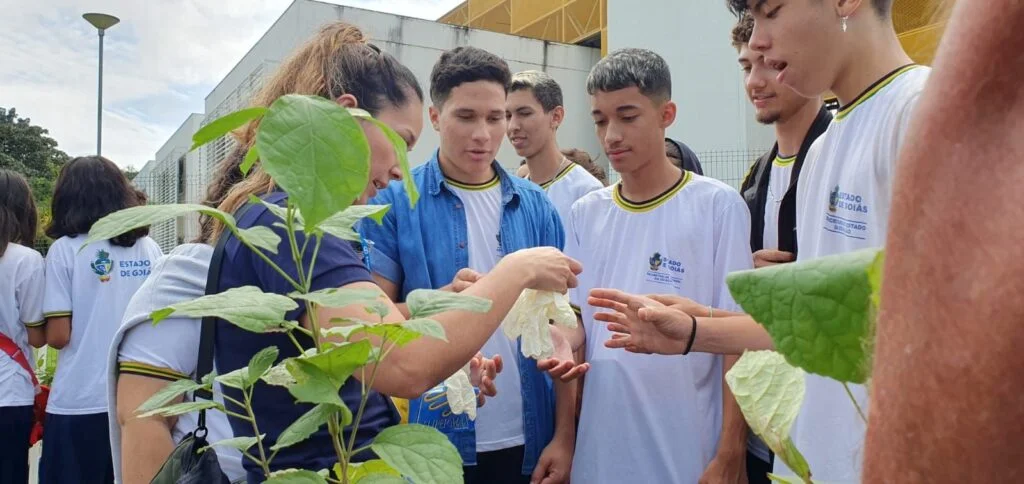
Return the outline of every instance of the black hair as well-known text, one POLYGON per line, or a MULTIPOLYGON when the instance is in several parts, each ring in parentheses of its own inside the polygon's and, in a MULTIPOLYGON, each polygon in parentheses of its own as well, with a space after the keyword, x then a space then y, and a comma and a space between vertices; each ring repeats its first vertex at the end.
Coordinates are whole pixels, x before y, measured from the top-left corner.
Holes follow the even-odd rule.
POLYGON ((433 103, 437 106, 443 105, 450 95, 453 89, 463 84, 482 80, 498 83, 507 93, 511 80, 511 73, 506 62, 496 55, 479 48, 468 46, 460 46, 443 53, 433 67, 430 78, 430 96, 433 103))
POLYGON ((24 177, 17 173, 6 169, 0 169, 0 257, 4 254, 9 244, 14 243, 31 246, 36 236, 37 218, 37 211, 30 187, 24 177))
MULTIPOLYGON (((51 206, 52 219, 45 232, 48 236, 55 239, 65 236, 75 237, 80 234, 88 233, 93 224, 103 217, 120 210, 146 204, 146 197, 142 192, 133 187, 127 178, 113 162, 102 156, 76 157, 63 166, 57 179, 51 206)), ((110 243, 117 246, 130 247, 139 239, 149 234, 149 226, 136 229, 110 239, 110 243)))
POLYGON ((587 93, 593 96, 597 91, 608 92, 634 87, 638 88, 642 94, 657 102, 663 102, 671 99, 671 77, 668 65, 661 56, 650 50, 634 48, 625 48, 613 52, 598 62, 592 69, 587 80, 587 93))
MULTIPOLYGON (((750 0, 726 0, 727 7, 732 13, 738 17, 747 11, 752 10, 763 4, 766 0, 753 0, 754 5, 750 5, 750 0)), ((878 15, 884 19, 890 17, 892 12, 893 0, 870 0, 873 8, 878 15)))
POLYGON ((548 74, 542 71, 533 70, 529 70, 513 74, 508 92, 510 93, 522 90, 529 90, 541 106, 544 112, 547 113, 559 106, 563 106, 563 96, 562 91, 558 83, 548 74))

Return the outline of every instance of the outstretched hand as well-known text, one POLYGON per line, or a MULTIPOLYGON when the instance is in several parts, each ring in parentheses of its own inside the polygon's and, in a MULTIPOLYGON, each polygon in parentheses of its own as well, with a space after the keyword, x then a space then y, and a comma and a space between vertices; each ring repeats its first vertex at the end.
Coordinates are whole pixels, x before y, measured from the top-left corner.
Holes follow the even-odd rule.
POLYGON ((502 371, 503 365, 500 355, 496 355, 492 358, 487 358, 480 352, 470 360, 470 380, 473 385, 481 390, 477 397, 477 406, 482 407, 485 403, 486 398, 497 396, 497 391, 495 381, 496 375, 502 371))
POLYGON ((690 315, 672 307, 668 307, 652 298, 630 294, 614 289, 593 289, 587 303, 593 306, 611 310, 611 312, 600 312, 595 314, 594 319, 607 323, 608 329, 614 333, 611 338, 604 343, 607 348, 619 348, 635 353, 678 355, 685 351, 692 329, 692 321, 690 315))
POLYGON ((577 364, 568 337, 563 331, 574 331, 555 326, 551 326, 551 335, 554 348, 554 352, 551 358, 538 360, 537 365, 539 370, 548 372, 550 376, 567 382, 578 378, 585 374, 590 368, 590 363, 583 363, 577 364))

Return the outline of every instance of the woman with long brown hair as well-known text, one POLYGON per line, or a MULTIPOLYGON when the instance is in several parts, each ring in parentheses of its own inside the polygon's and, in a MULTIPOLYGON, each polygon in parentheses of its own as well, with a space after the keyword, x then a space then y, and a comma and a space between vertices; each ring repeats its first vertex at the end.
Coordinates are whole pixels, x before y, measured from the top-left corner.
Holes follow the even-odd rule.
MULTIPOLYGON (((554 249, 538 249, 512 254, 489 275, 477 281, 463 292, 493 300, 492 310, 485 314, 450 312, 433 316, 446 330, 448 342, 425 337, 393 352, 377 371, 355 440, 359 448, 383 429, 400 421, 389 395, 407 399, 418 396, 464 366, 474 357, 525 287, 561 291, 574 284, 580 266, 554 249)), ((423 125, 423 94, 413 73, 394 58, 368 42, 361 29, 341 22, 329 24, 284 62, 252 104, 266 107, 281 96, 292 93, 316 95, 336 101, 342 106, 363 108, 403 137, 409 148, 415 144, 423 125)), ((250 195, 259 197, 265 202, 284 206, 287 196, 257 162, 246 177, 237 170, 245 154, 254 143, 257 125, 254 121, 239 133, 235 150, 220 167, 206 203, 237 215, 238 228, 266 227, 285 237, 275 217, 263 204, 248 204, 250 195)), ((285 279, 225 230, 217 220, 203 219, 201 241, 212 245, 222 234, 227 237, 218 291, 250 285, 272 293, 287 294, 294 290, 285 279)), ((348 242, 325 234, 317 256, 311 289, 358 288, 379 291, 359 255, 348 242)), ((281 360, 299 354, 285 334, 252 334, 222 321, 217 324, 216 367, 218 375, 246 366, 251 357, 267 346, 278 346, 281 360)), ((255 386, 252 402, 260 431, 266 433, 265 445, 270 446, 287 426, 310 410, 313 406, 299 403, 283 388, 260 383, 255 386)), ((287 468, 330 469, 337 459, 326 428, 322 428, 306 441, 279 451, 270 466, 272 471, 287 468)), ((370 182, 356 203, 363 203, 379 189, 401 177, 396 154, 385 134, 369 122, 361 122, 371 150, 370 182)), ((126 468, 131 465, 128 458, 128 428, 132 411, 167 382, 128 373, 119 377, 118 414, 122 419, 126 468)), ((320 308, 317 318, 324 327, 334 318, 364 318, 367 312, 361 305, 345 308, 320 308)), ((340 397, 355 413, 362 394, 360 381, 350 380, 341 388, 340 397)), ((283 250, 269 258, 294 278, 298 271, 289 251, 283 250)), ((231 421, 234 436, 253 436, 253 430, 246 422, 231 421)), ((251 461, 244 462, 250 482, 262 481, 262 469, 251 461)), ((308 326, 308 317, 301 308, 286 316, 308 326)), ((399 310, 391 305, 387 322, 404 320, 399 310)), ((244 398, 234 389, 222 388, 225 394, 237 399, 244 398)), ((186 374, 194 370, 195 350, 192 346, 192 369, 174 371, 186 374)), ((300 342, 308 348, 313 342, 300 334, 300 342)), ((174 443, 165 437, 165 457, 174 443)), ((160 329, 141 324, 137 328, 151 331, 160 329)), ((312 256, 308 252, 302 266, 308 266, 312 256)), ((297 243, 302 245, 306 235, 299 233, 297 243)), ((357 461, 371 457, 365 453, 353 459, 357 461)), ((198 321, 188 327, 198 332, 198 321)))

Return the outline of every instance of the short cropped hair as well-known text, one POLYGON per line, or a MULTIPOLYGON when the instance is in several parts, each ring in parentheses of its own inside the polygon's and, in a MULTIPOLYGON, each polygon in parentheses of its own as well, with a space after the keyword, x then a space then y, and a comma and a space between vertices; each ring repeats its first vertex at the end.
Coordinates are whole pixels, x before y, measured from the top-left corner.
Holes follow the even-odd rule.
MULTIPOLYGON (((893 0, 871 0, 871 4, 878 15, 883 18, 888 18, 891 16, 893 0)), ((731 12, 738 16, 751 9, 750 0, 727 0, 727 6, 731 12)), ((753 8, 763 3, 767 0, 754 0, 753 8)))
POLYGON ((431 101, 436 105, 440 106, 447 100, 453 89, 463 84, 482 80, 494 82, 501 85, 507 94, 511 78, 511 74, 506 62, 496 55, 481 49, 469 46, 460 46, 448 51, 444 52, 434 66, 430 78, 430 93, 431 101))
POLYGON ((545 113, 547 113, 559 106, 563 106, 563 96, 562 91, 558 83, 548 74, 542 71, 532 70, 529 70, 513 74, 508 92, 514 92, 522 90, 528 90, 532 92, 534 96, 542 107, 545 113))
POLYGON ((592 69, 587 80, 587 93, 594 96, 598 91, 609 92, 624 89, 635 86, 647 97, 658 102, 663 102, 671 99, 671 77, 668 65, 661 56, 650 50, 634 48, 625 48, 613 52, 598 62, 592 69))
POLYGON ((738 50, 749 43, 753 31, 754 23, 753 17, 747 12, 741 13, 739 19, 731 31, 732 46, 738 50))

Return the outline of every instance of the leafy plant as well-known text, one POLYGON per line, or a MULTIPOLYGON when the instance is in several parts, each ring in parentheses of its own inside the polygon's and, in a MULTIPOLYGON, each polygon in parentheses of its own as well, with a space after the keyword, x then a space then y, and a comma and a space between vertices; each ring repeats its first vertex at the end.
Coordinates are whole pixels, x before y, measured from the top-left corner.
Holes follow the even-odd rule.
POLYGON ((279 349, 270 346, 254 355, 247 366, 224 375, 205 375, 199 383, 188 380, 173 382, 138 408, 141 415, 179 415, 204 409, 219 411, 250 424, 256 437, 238 437, 210 444, 235 448, 261 468, 267 483, 371 483, 404 482, 403 476, 421 484, 462 482, 462 462, 455 447, 436 429, 420 425, 398 425, 384 430, 368 445, 356 448, 355 436, 379 367, 393 350, 423 336, 447 340, 442 326, 428 317, 452 309, 487 312, 491 301, 436 291, 415 291, 407 301, 415 319, 403 323, 385 322, 388 311, 378 292, 340 289, 311 290, 312 276, 321 243, 328 234, 346 239, 355 238, 354 224, 367 216, 379 222, 388 206, 351 206, 368 183, 370 151, 358 119, 365 119, 383 131, 394 144, 413 204, 416 199, 415 185, 411 184, 405 145, 400 136, 362 110, 348 110, 316 96, 287 95, 265 109, 250 109, 227 115, 196 133, 193 149, 251 121, 261 118, 255 146, 248 154, 242 170, 247 173, 257 161, 289 195, 286 207, 271 205, 254 198, 252 203, 265 203, 286 230, 286 241, 264 226, 239 230, 233 215, 200 205, 151 205, 115 212, 94 224, 87 242, 107 239, 137 227, 154 224, 194 210, 216 218, 244 244, 292 284, 294 291, 287 295, 265 293, 257 287, 241 287, 177 304, 151 313, 154 324, 173 314, 196 319, 212 315, 253 333, 282 332, 288 335, 300 355, 279 361, 279 349), (316 405, 279 435, 273 446, 266 447, 252 404, 254 386, 262 384, 284 386, 297 401, 316 405), (271 473, 271 464, 278 452, 305 440, 326 425, 338 460, 331 472, 292 469, 271 473), (368 316, 377 315, 376 324, 364 321, 333 321, 330 328, 316 318, 318 307, 344 307, 354 304, 366 305, 368 316), (241 391, 241 400, 222 395, 231 408, 211 400, 167 405, 179 396, 202 389, 213 391, 213 381, 241 391), (364 392, 355 413, 338 397, 340 388, 358 371, 364 392), (292 278, 266 255, 287 249, 296 265, 297 277, 292 278), (309 329, 285 318, 287 312, 303 305, 310 323, 309 329), (371 449, 380 458, 357 464, 351 459, 371 449), (298 342, 296 331, 311 337, 314 346, 306 349, 298 342), (308 266, 301 264, 310 250, 313 256, 308 266), (296 235, 302 231, 306 236, 300 247, 296 235))
MULTIPOLYGON (((812 473, 806 461, 789 438, 789 430, 803 401, 804 391, 804 370, 837 380, 844 385, 854 407, 863 420, 867 418, 848 388, 849 383, 865 384, 870 377, 874 335, 884 254, 879 250, 868 249, 802 262, 731 274, 727 280, 732 295, 745 311, 768 330, 778 352, 746 352, 725 376, 749 425, 803 482, 811 482, 812 473)), ((776 482, 792 482, 782 477, 769 475, 776 482)))

